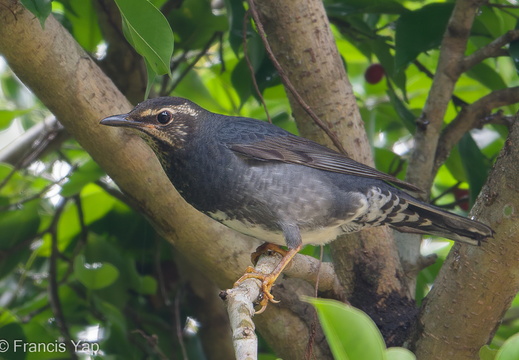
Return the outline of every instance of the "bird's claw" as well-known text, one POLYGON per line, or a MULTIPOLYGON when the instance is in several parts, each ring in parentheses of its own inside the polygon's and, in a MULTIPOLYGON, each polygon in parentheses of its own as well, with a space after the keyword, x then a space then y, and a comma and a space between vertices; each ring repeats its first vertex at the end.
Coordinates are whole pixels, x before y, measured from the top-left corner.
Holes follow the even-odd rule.
POLYGON ((264 243, 258 247, 251 255, 251 260, 253 264, 257 264, 258 261, 260 256, 267 253, 271 252, 275 252, 280 254, 283 258, 287 253, 288 252, 281 247, 277 245, 270 243, 264 243))
POLYGON ((253 267, 249 266, 246 270, 244 275, 243 275, 234 283, 234 287, 238 286, 244 281, 253 278, 262 281, 261 290, 259 305, 261 306, 260 310, 256 311, 255 314, 260 314, 264 312, 269 302, 275 303, 279 303, 280 301, 274 299, 274 297, 271 293, 272 287, 276 278, 270 274, 266 274, 258 273, 253 267))

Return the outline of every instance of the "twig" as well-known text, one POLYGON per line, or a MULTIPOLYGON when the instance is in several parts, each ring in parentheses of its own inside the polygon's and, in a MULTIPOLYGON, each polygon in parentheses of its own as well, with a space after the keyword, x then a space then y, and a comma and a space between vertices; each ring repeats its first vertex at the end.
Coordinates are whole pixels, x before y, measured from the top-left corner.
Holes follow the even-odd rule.
POLYGON ((57 208, 50 228, 51 242, 51 252, 49 260, 49 302, 59 328, 66 341, 66 346, 70 353, 71 359, 77 359, 77 355, 72 344, 72 339, 66 321, 61 304, 58 292, 58 281, 57 262, 59 255, 58 242, 57 225, 63 211, 67 202, 67 198, 63 198, 57 208))
MULTIPOLYGON (((255 332, 255 325, 252 319, 254 312, 253 304, 258 298, 260 294, 261 284, 260 280, 251 278, 241 282, 239 286, 221 292, 220 297, 225 301, 232 331, 232 336, 236 359, 240 359, 257 360, 257 353, 258 341, 255 332)), ((279 262, 281 257, 280 254, 275 253, 270 256, 261 255, 255 267, 256 272, 267 274, 271 273, 279 262)))
POLYGON ((141 329, 137 329, 132 331, 132 333, 140 334, 150 348, 154 355, 157 355, 159 359, 164 360, 168 360, 168 358, 162 351, 158 345, 158 339, 156 335, 155 334, 149 335, 141 329))
POLYGON ((180 315, 180 299, 181 291, 179 290, 176 295, 174 303, 175 328, 178 342, 180 346, 183 359, 183 360, 187 360, 189 359, 187 353, 185 345, 182 331, 182 327, 180 323, 181 318, 180 315))
POLYGON ((250 9, 245 12, 243 23, 244 23, 243 28, 243 47, 244 57, 248 66, 250 72, 253 85, 258 96, 262 104, 267 117, 269 123, 272 123, 272 121, 267 108, 265 101, 256 81, 255 72, 249 57, 248 55, 247 40, 247 21, 250 15, 250 9))
POLYGON ((519 87, 514 87, 494 91, 471 104, 464 107, 454 120, 443 130, 435 156, 433 174, 445 160, 454 146, 458 143, 463 135, 471 129, 481 127, 492 109, 512 104, 519 102, 519 87))
POLYGON ((188 66, 179 76, 172 84, 168 90, 167 90, 166 94, 169 94, 173 92, 173 91, 183 79, 195 66, 201 58, 205 55, 206 55, 214 40, 219 36, 219 32, 215 32, 207 42, 204 47, 198 54, 192 62, 188 66))
POLYGON ((460 65, 461 69, 459 71, 464 72, 488 58, 493 57, 497 54, 501 52, 503 46, 515 40, 519 39, 519 29, 515 29, 507 32, 503 35, 494 40, 485 46, 479 49, 470 55, 466 56, 463 60, 460 65))
MULTIPOLYGON (((253 303, 257 300, 260 293, 261 283, 258 279, 247 279, 237 287, 227 290, 221 292, 220 297, 225 300, 233 334, 233 342, 237 359, 249 359, 247 356, 254 356, 257 345, 257 340, 254 332, 255 328, 252 318, 254 312, 253 303)), ((292 260, 283 272, 285 276, 303 279, 315 284, 319 291, 333 291, 333 298, 344 299, 345 290, 339 282, 331 263, 325 263, 312 257, 298 254, 292 260)), ((256 272, 267 274, 272 272, 279 262, 281 257, 277 252, 270 255, 261 255, 255 269, 256 272)), ((309 332, 314 332, 312 327, 309 332)), ((253 360, 257 357, 249 357, 253 360)))
POLYGON ((501 9, 505 8, 518 9, 519 7, 518 5, 508 4, 503 4, 489 3, 485 5, 489 7, 493 7, 501 9))
POLYGON ((276 68, 285 86, 291 93, 300 105, 320 128, 325 132, 339 151, 347 155, 346 151, 339 140, 329 128, 314 112, 301 96, 291 82, 281 65, 277 60, 273 52, 267 39, 265 31, 261 22, 253 0, 248 0, 250 12, 256 24, 257 29, 269 57, 276 68))

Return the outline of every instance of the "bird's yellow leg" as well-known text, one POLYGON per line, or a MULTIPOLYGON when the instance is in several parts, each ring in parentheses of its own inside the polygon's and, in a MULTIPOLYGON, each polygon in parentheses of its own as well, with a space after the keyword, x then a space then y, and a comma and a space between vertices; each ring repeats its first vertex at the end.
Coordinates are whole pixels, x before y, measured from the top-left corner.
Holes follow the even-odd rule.
POLYGON ((235 287, 240 285, 244 280, 252 278, 258 279, 262 281, 262 298, 260 302, 261 308, 255 313, 258 314, 264 312, 269 302, 278 303, 279 301, 274 300, 274 297, 271 293, 271 289, 277 279, 284 269, 292 259, 299 251, 303 247, 301 245, 287 251, 274 244, 266 243, 259 247, 251 256, 254 263, 256 262, 260 255, 266 251, 274 251, 280 253, 283 257, 279 264, 276 267, 270 274, 265 274, 257 272, 255 269, 249 266, 246 270, 245 274, 240 277, 234 284, 235 287))

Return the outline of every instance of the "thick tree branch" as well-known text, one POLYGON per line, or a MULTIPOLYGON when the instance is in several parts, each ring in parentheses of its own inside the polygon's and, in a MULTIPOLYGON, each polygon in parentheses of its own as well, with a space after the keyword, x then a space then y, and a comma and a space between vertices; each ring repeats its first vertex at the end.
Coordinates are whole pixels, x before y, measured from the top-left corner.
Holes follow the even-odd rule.
MULTIPOLYGON (((409 161, 407 179, 411 183, 426 191, 424 199, 427 199, 435 175, 433 171, 435 156, 447 106, 453 97, 453 91, 456 83, 462 72, 461 66, 464 56, 473 21, 479 8, 485 2, 481 0, 457 0, 442 40, 439 62, 436 70, 431 89, 422 113, 417 121, 414 148, 409 161)), ((397 239, 402 261, 412 267, 417 267, 420 260, 420 235, 410 235, 397 239)), ((408 280, 414 284, 417 278, 413 277, 408 280)))
POLYGON ((515 123, 512 127, 509 137, 473 209, 472 214, 481 221, 493 225, 496 232, 495 238, 478 247, 456 244, 448 256, 422 309, 419 330, 415 345, 417 358, 422 360, 443 359, 475 359, 481 346, 487 344, 494 334, 501 319, 519 290, 519 211, 519 184, 517 180, 519 173, 519 123, 515 123))
POLYGON ((474 18, 479 8, 485 2, 480 0, 458 0, 455 6, 442 41, 439 61, 432 86, 423 111, 419 119, 415 139, 415 146, 408 167, 413 170, 407 174, 407 178, 410 182, 427 191, 430 189, 434 175, 432 171, 434 166, 434 158, 447 107, 452 97, 455 84, 462 72, 462 65, 467 42, 474 18))
POLYGON ((514 87, 495 91, 485 96, 473 103, 464 107, 453 121, 446 127, 442 133, 437 150, 433 171, 435 173, 447 158, 453 148, 461 139, 466 132, 474 128, 478 128, 485 124, 485 120, 489 115, 492 109, 512 104, 519 102, 519 87, 514 87))

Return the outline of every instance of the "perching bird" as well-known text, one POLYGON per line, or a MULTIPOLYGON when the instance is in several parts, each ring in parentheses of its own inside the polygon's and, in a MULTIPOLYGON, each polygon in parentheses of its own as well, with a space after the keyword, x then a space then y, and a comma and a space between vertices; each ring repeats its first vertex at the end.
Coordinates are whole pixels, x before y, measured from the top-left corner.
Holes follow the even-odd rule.
POLYGON ((175 97, 162 97, 141 102, 131 113, 106 117, 100 124, 137 129, 156 154, 168 178, 187 202, 200 211, 234 230, 273 244, 287 246, 289 250, 272 274, 266 275, 252 273, 244 275, 240 280, 250 277, 260 278, 263 282, 263 309, 273 298, 270 292, 271 286, 294 255, 306 244, 324 244, 334 240, 340 235, 379 225, 388 225, 399 231, 423 234, 431 234, 474 245, 494 235, 492 229, 484 224, 445 211, 416 199, 402 190, 417 191, 416 187, 353 160, 344 155, 311 141, 294 135, 272 124, 249 118, 228 116, 212 113, 186 99, 175 97))

